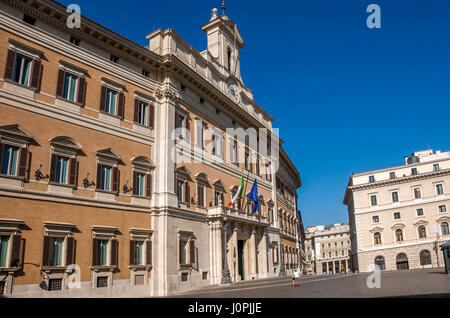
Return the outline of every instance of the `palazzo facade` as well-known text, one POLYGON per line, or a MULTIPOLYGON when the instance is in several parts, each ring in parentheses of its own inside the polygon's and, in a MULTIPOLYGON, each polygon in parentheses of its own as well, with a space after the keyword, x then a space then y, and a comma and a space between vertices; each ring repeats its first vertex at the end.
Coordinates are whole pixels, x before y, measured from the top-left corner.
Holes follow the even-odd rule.
POLYGON ((241 79, 239 55, 245 44, 234 22, 214 9, 208 22, 201 27, 207 37, 207 50, 197 52, 172 29, 155 31, 147 36, 148 45, 143 47, 81 15, 81 27, 69 27, 67 9, 62 5, 52 0, 1 0, 0 6, 0 93, 0 294, 11 297, 112 297, 163 296, 220 283, 225 256, 232 282, 278 276, 281 269, 289 271, 302 266, 302 222, 297 206, 297 191, 301 186, 300 174, 285 152, 272 126, 273 118, 254 101, 252 92, 241 79), (255 179, 258 187, 259 207, 253 214, 253 203, 247 197, 255 179), (245 192, 233 205, 229 205, 237 191, 243 175, 245 192))

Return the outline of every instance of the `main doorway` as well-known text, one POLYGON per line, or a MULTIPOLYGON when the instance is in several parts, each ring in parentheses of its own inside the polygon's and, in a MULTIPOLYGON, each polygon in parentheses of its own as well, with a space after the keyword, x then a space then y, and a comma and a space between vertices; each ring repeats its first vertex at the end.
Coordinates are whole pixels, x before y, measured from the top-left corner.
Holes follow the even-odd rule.
POLYGON ((241 280, 245 280, 245 277, 244 272, 245 274, 244 267, 244 241, 242 240, 238 240, 238 272, 241 278, 241 280))

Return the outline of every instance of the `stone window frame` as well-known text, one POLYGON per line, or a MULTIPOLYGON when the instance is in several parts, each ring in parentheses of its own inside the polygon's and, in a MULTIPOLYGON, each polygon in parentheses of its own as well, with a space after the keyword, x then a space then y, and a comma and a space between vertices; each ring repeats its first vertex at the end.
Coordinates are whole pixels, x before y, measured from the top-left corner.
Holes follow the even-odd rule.
MULTIPOLYGON (((82 154, 82 145, 78 141, 71 137, 65 136, 58 136, 49 140, 50 148, 50 161, 49 170, 51 170, 52 156, 54 155, 71 159, 75 159, 77 165, 75 175, 75 184, 71 185, 69 181, 65 184, 54 182, 49 179, 48 184, 50 185, 64 187, 72 188, 76 189, 78 185, 77 186, 78 164, 78 156, 82 154)), ((67 178, 70 179, 70 161, 68 168, 68 174, 67 178)))
MULTIPOLYGON (((108 89, 112 91, 116 92, 116 97, 115 114, 110 113, 100 109, 99 112, 102 114, 123 120, 122 116, 119 115, 120 93, 124 96, 126 91, 126 87, 125 85, 121 83, 106 77, 102 76, 101 79, 101 86, 100 84, 101 90, 104 86, 106 90, 105 91, 107 95, 107 93, 108 89)), ((106 101, 106 95, 105 96, 105 103, 106 101)), ((103 105, 104 108, 107 105, 103 105)), ((124 106, 123 104, 125 111, 125 103, 124 106)))
POLYGON ((446 204, 443 204, 439 205, 437 210, 438 214, 444 214, 448 213, 447 205, 446 204), (444 206, 445 211, 442 211, 441 213, 440 208, 442 206, 444 206))
POLYGON ((85 102, 87 85, 86 78, 89 77, 88 70, 76 65, 62 59, 59 59, 58 71, 62 71, 69 74, 77 77, 76 91, 75 94, 76 96, 75 101, 72 101, 56 94, 55 98, 63 101, 69 103, 77 105, 83 108, 85 102), (78 101, 80 86, 80 80, 82 77, 84 80, 84 101, 78 101))
POLYGON ((195 178, 196 182, 195 183, 195 188, 196 192, 195 193, 196 207, 200 209, 207 209, 208 205, 207 200, 207 189, 210 188, 209 177, 203 172, 195 174, 195 178), (198 195, 198 190, 199 186, 203 188, 203 206, 199 205, 198 195))
POLYGON ((393 240, 394 244, 401 244, 405 242, 406 240, 406 226, 402 223, 396 223, 398 224, 394 224, 391 228, 393 235, 393 240), (399 230, 403 231, 402 232, 402 240, 400 241, 397 240, 397 233, 395 233, 399 230))
MULTIPOLYGON (((152 254, 154 248, 152 239, 153 235, 153 231, 149 229, 134 228, 130 228, 129 233, 130 231, 130 241, 139 241, 143 242, 143 250, 144 252, 143 259, 147 260, 147 248, 149 243, 151 244, 152 254)), ((139 265, 129 264, 128 268, 130 269, 130 285, 135 285, 135 277, 138 275, 144 275, 144 285, 149 285, 150 272, 153 268, 153 264, 149 264, 145 261, 145 264, 139 265)), ((153 255, 151 255, 151 262, 153 263, 153 255)))
POLYGON ((118 269, 118 265, 110 265, 112 261, 112 245, 111 240, 117 239, 117 235, 119 232, 119 228, 110 226, 93 225, 91 227, 92 235, 92 239, 108 240, 107 253, 107 265, 92 265, 88 268, 91 270, 92 283, 91 288, 97 288, 97 277, 107 277, 108 281, 108 288, 112 288, 113 284, 113 272, 118 269))
POLYGON ((394 189, 390 189, 389 192, 392 205, 393 204, 399 204, 400 202, 400 189, 398 188, 394 189), (397 201, 393 201, 393 193, 397 193, 397 201))
POLYGON ((424 220, 419 220, 418 222, 414 223, 415 229, 416 227, 415 233, 416 231, 416 239, 417 241, 424 240, 428 239, 430 234, 428 224, 429 226, 429 222, 424 220), (422 225, 423 226, 425 230, 425 237, 421 238, 420 239, 419 229, 422 225))
POLYGON ((189 189, 189 197, 187 201, 186 200, 186 195, 187 195, 186 191, 187 187, 191 187, 190 186, 188 182, 192 181, 190 177, 191 173, 189 169, 185 166, 182 166, 175 169, 175 194, 177 194, 178 188, 178 181, 179 181, 183 182, 182 193, 182 201, 180 201, 177 195, 177 200, 180 207, 185 208, 189 207, 191 204, 191 193, 190 188, 189 189))
POLYGON ((153 117, 152 119, 151 116, 151 109, 150 109, 153 105, 154 111, 155 112, 156 108, 155 103, 156 101, 154 97, 147 94, 138 90, 134 90, 134 100, 145 103, 148 105, 149 118, 149 122, 148 125, 144 125, 138 122, 135 122, 133 118, 133 124, 143 127, 148 129, 155 130, 156 122, 156 118, 154 113, 153 112, 153 117), (153 119, 153 122, 151 122, 152 120, 153 119))
MULTIPOLYGON (((438 229, 439 234, 442 236, 444 236, 444 234, 442 232, 442 223, 447 223, 447 224, 450 230, 450 217, 446 216, 443 216, 436 220, 436 222, 439 228, 438 229)), ((448 235, 450 235, 450 231, 449 234, 445 234, 448 235)))
POLYGON ((190 276, 191 269, 193 268, 193 264, 197 263, 195 252, 195 242, 196 238, 193 232, 190 231, 178 230, 177 235, 177 255, 178 255, 177 259, 178 271, 180 276, 186 273, 190 276), (181 264, 180 261, 180 242, 182 241, 186 242, 186 264, 181 264), (191 259, 190 250, 190 245, 193 240, 194 244, 194 260, 191 259))
MULTIPOLYGON (((46 221, 44 224, 44 236, 52 238, 63 238, 62 265, 58 266, 42 265, 41 270, 43 279, 48 291, 50 279, 62 279, 61 291, 68 289, 69 277, 72 272, 69 269, 69 265, 73 264, 66 264, 67 260, 68 242, 68 238, 74 238, 73 234, 77 229, 76 225, 68 223, 62 223, 58 222, 46 221)), ((75 253, 75 243, 73 249, 73 253, 75 253)))
POLYGON ((368 193, 369 205, 369 207, 375 207, 379 206, 378 196, 378 192, 373 192, 375 193, 368 193), (373 203, 372 200, 372 196, 376 196, 375 197, 376 204, 371 204, 373 203))
MULTIPOLYGON (((154 171, 156 168, 152 160, 149 158, 145 156, 139 156, 135 157, 130 160, 132 168, 132 177, 133 179, 134 177, 134 172, 141 173, 145 175, 146 176, 145 185, 144 189, 145 195, 138 195, 134 194, 134 190, 133 189, 133 197, 150 199, 152 198, 152 193, 150 193, 150 196, 147 196, 146 190, 147 182, 147 176, 150 175, 151 177, 151 181, 152 183, 150 187, 151 188, 151 192, 153 192, 154 186, 154 171)), ((132 183, 134 183, 134 179, 132 181, 132 183)), ((120 185, 119 183, 119 187, 120 189, 120 185)))
POLYGON ((96 184, 95 192, 112 193, 110 194, 120 195, 120 167, 118 166, 124 165, 122 161, 121 156, 115 151, 112 148, 108 148, 100 150, 96 151, 96 174, 100 164, 101 165, 108 166, 112 168, 111 174, 110 179, 111 177, 110 190, 103 190, 99 188, 101 186, 98 184, 96 184), (118 190, 116 193, 113 188, 113 178, 114 180, 113 171, 116 167, 119 171, 118 190))
POLYGON ((225 185, 221 179, 219 179, 213 182, 213 206, 216 207, 220 206, 220 202, 222 199, 222 206, 225 206, 225 198, 224 194, 226 193, 225 189, 225 185), (216 201, 216 193, 219 193, 219 201, 217 205, 216 204, 215 199, 216 201))
POLYGON ((444 187, 445 182, 443 181, 435 181, 437 182, 433 182, 433 185, 435 190, 435 194, 438 198, 439 197, 445 196, 445 185, 444 187), (440 185, 442 186, 442 192, 443 192, 442 194, 438 194, 437 191, 437 186, 440 185))
POLYGON ((392 213, 392 221, 395 222, 402 221, 403 217, 403 215, 402 211, 396 211, 392 213), (396 219, 395 216, 396 213, 399 213, 400 214, 400 218, 396 219))
POLYGON ((415 186, 411 186, 412 193, 413 197, 413 200, 419 200, 423 199, 422 186, 420 185, 413 185, 415 186), (415 189, 419 189, 420 198, 416 198, 415 191, 415 189))
MULTIPOLYGON (((13 248, 12 239, 14 235, 21 235, 22 233, 21 228, 26 225, 23 220, 13 219, 0 219, 0 234, 3 236, 9 236, 8 245, 7 255, 6 260, 7 267, 0 268, 0 280, 3 280, 5 284, 4 287, 4 295, 12 294, 15 273, 22 270, 22 266, 16 267, 12 267, 12 259, 13 248)), ((21 242, 20 252, 23 258, 24 238, 21 242)))
POLYGON ((416 208, 415 211, 415 217, 417 218, 421 218, 426 216, 425 209, 422 207, 418 208, 416 208), (422 215, 418 215, 418 210, 422 210, 422 215))
POLYGON ((371 218, 370 216, 371 224, 379 224, 381 223, 380 219, 380 215, 376 214, 378 215, 372 215, 371 218), (374 217, 378 217, 378 221, 376 222, 374 222, 374 217))
POLYGON ((383 233, 384 229, 380 227, 374 227, 376 228, 372 228, 369 232, 371 233, 371 239, 372 247, 374 247, 383 246, 384 242, 384 237, 383 233), (378 233, 380 234, 380 242, 379 244, 375 244, 375 234, 378 233))
MULTIPOLYGON (((28 154, 30 149, 30 144, 33 142, 34 138, 33 134, 18 124, 13 124, 11 125, 0 126, 0 147, 3 147, 3 145, 13 146, 19 148, 19 154, 16 165, 16 172, 14 176, 1 174, 0 175, 1 178, 5 178, 25 181, 29 176, 30 162, 30 158, 28 154), (28 169, 25 173, 25 177, 19 176, 19 169, 20 163, 21 149, 26 149, 27 155, 27 162, 26 164, 28 169)), ((0 158, 0 162, 3 160, 0 158)))

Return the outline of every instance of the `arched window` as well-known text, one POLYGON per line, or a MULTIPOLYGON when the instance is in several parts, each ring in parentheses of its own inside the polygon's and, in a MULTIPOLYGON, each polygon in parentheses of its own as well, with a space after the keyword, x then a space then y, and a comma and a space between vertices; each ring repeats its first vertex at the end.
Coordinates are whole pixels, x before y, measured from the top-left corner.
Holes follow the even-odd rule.
POLYGON ((441 225, 442 235, 448 235, 449 233, 449 226, 447 222, 443 222, 441 225))
POLYGON ((424 225, 420 225, 422 226, 419 226, 418 230, 419 236, 419 238, 426 238, 426 230, 424 225))
POLYGON ((396 233, 396 241, 398 242, 402 242, 403 240, 403 233, 401 229, 397 229, 395 233, 396 233))
POLYGON ((431 259, 431 255, 429 251, 427 250, 422 250, 420 253, 420 264, 423 265, 428 265, 432 264, 431 259))
POLYGON ((379 266, 380 270, 385 270, 385 260, 383 256, 377 256, 374 261, 375 265, 379 266))
POLYGON ((377 231, 374 235, 374 243, 375 245, 380 244, 381 244, 381 234, 378 232, 377 231))
POLYGON ((407 255, 403 253, 399 253, 396 258, 397 270, 409 269, 409 264, 408 260, 407 255))

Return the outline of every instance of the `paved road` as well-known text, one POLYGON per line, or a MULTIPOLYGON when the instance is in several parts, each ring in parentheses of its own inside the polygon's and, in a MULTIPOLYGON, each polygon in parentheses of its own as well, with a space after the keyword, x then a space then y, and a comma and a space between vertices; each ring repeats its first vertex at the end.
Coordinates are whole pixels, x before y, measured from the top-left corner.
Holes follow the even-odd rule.
POLYGON ((360 297, 364 298, 373 297, 443 297, 450 298, 450 275, 445 275, 443 269, 423 269, 419 270, 391 271, 381 271, 380 288, 367 288, 367 279, 371 273, 337 275, 305 276, 301 278, 301 287, 292 287, 290 278, 281 278, 243 282, 226 287, 212 287, 204 288, 176 296, 177 297, 200 298, 311 298, 323 297, 350 298, 360 297))

